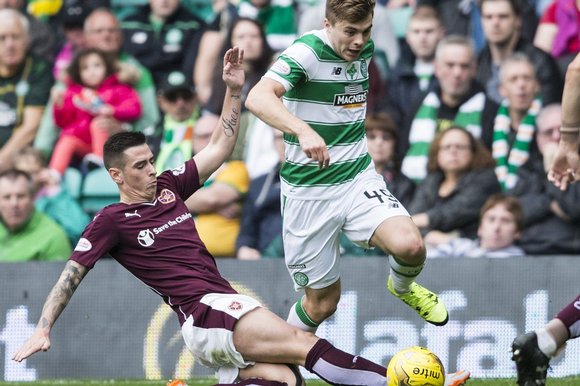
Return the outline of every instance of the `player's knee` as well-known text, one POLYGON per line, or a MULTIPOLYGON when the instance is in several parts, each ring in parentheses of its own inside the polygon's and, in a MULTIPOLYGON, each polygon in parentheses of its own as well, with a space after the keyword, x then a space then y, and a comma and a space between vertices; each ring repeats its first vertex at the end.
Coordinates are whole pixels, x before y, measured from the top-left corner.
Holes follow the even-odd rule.
POLYGON ((338 301, 340 300, 340 296, 336 297, 331 296, 321 299, 317 299, 310 303, 310 307, 307 307, 306 311, 310 318, 311 318, 317 322, 321 322, 331 316, 336 312, 337 308, 338 301))
POLYGON ((391 249, 391 253, 398 258, 412 264, 420 264, 424 262, 426 254, 425 246, 422 238, 418 235, 416 236, 411 234, 404 237, 400 239, 400 241, 396 247, 391 249))

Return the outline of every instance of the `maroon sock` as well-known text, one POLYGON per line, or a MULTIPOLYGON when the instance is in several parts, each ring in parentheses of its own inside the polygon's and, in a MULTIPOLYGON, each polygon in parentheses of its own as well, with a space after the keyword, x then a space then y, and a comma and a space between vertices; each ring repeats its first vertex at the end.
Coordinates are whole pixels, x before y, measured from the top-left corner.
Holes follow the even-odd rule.
POLYGON ((309 371, 315 373, 327 382, 333 385, 351 385, 382 386, 386 385, 386 368, 359 356, 354 356, 344 352, 336 348, 324 339, 320 339, 313 347, 308 354, 305 363, 305 368, 309 371))
POLYGON ((577 338, 579 334, 573 335, 571 331, 576 331, 580 330, 577 327, 573 329, 571 327, 576 324, 580 323, 580 294, 578 297, 562 309, 556 316, 556 318, 560 319, 564 324, 567 327, 570 338, 571 339, 577 338))
POLYGON ((251 378, 232 384, 217 384, 213 386, 217 386, 239 385, 244 385, 248 386, 252 385, 259 386, 288 386, 288 384, 286 383, 279 382, 275 381, 271 381, 259 378, 251 378))

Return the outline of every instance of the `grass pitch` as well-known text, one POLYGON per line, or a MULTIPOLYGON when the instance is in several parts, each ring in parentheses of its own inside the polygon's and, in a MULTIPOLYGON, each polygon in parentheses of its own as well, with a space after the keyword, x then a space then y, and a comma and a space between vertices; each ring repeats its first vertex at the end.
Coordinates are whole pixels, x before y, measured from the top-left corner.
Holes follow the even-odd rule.
MULTIPOLYGON (((0 382, 0 386, 93 386, 166 386, 167 381, 120 380, 45 380, 47 381, 25 382, 0 382)), ((516 379, 472 379, 465 386, 512 386, 516 385, 516 379)), ((575 377, 559 378, 548 379, 547 386, 580 386, 580 376, 575 377)), ((186 381, 189 386, 209 386, 214 385, 217 381, 210 379, 191 379, 186 381)), ((325 386, 327 383, 320 381, 308 381, 307 386, 325 386)))

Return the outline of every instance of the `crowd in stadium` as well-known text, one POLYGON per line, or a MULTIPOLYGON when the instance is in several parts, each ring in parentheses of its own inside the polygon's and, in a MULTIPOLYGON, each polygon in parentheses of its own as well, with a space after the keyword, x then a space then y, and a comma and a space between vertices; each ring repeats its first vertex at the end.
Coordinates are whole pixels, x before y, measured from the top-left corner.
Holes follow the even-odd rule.
MULTIPOLYGON (((264 123, 243 106, 247 96, 280 54, 302 33, 323 27, 324 0, 109 0, 0 0, 0 261, 67 260, 89 220, 105 205, 118 201, 118 194, 105 188, 112 183, 103 165, 103 145, 109 136, 120 131, 142 131, 155 156, 157 172, 177 167, 205 147, 220 116, 226 88, 221 78, 223 54, 234 45, 244 49, 245 83, 242 92, 241 133, 231 158, 186 202, 202 239, 213 256, 251 260, 284 256, 280 196, 280 168, 284 161, 284 144, 295 140, 264 123)), ((580 254, 580 184, 572 184, 563 192, 545 178, 560 139, 562 87, 566 69, 580 49, 580 2, 565 0, 416 0, 377 1, 372 30, 375 52, 368 68, 369 92, 365 97, 368 152, 391 193, 407 208, 425 240, 428 257, 493 257, 580 254)), ((341 236, 341 253, 348 256, 379 255, 381 250, 359 248, 341 236)))

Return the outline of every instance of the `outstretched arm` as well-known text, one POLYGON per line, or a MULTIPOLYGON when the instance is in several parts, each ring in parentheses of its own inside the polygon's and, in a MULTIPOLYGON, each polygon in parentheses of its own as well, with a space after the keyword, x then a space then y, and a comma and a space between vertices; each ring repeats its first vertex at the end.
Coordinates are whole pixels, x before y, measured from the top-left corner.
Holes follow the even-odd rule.
POLYGON ((13 360, 19 362, 40 351, 46 351, 51 347, 50 338, 50 332, 52 327, 60 315, 67 305, 74 292, 89 269, 70 259, 66 265, 59 279, 49 294, 43 307, 41 316, 33 334, 20 348, 12 357, 13 360))
POLYGON ((194 156, 198 171, 201 184, 229 158, 233 150, 239 134, 241 104, 240 93, 245 80, 245 74, 242 66, 243 60, 243 50, 235 47, 226 52, 223 59, 223 71, 222 78, 227 87, 222 112, 217 126, 214 130, 209 143, 206 147, 194 156))
POLYGON ((555 155, 551 168, 548 173, 548 179, 562 190, 566 190, 568 184, 580 180, 580 158, 578 153, 579 147, 580 121, 580 53, 570 64, 567 69, 562 101, 562 125, 560 130, 561 136, 557 151, 555 155))

